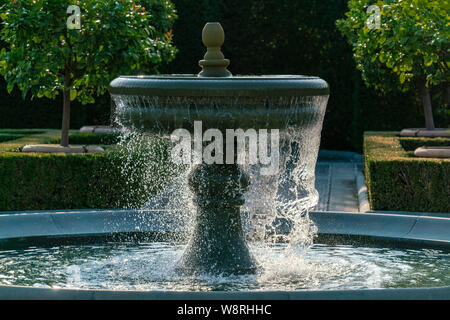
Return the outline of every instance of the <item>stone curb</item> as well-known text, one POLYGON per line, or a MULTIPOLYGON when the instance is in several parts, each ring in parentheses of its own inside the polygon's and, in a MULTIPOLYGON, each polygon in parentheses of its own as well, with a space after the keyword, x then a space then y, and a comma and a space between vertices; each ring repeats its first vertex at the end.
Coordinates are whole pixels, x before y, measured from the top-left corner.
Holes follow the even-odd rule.
POLYGON ((99 146, 87 146, 89 145, 75 146, 71 145, 67 147, 64 147, 60 145, 50 144, 41 144, 39 145, 26 145, 21 148, 21 152, 28 153, 64 153, 68 154, 77 153, 77 154, 82 153, 103 153, 104 149, 99 146))
POLYGON ((5 300, 450 300, 450 287, 428 288, 373 289, 347 290, 287 291, 245 292, 185 292, 163 291, 138 291, 63 289, 40 288, 16 286, 0 286, 0 299, 5 300))
POLYGON ((82 133, 115 133, 120 131, 117 128, 110 126, 96 125, 98 126, 84 126, 78 130, 82 133))
MULTIPOLYGON (((99 235, 123 232, 180 232, 184 231, 175 213, 165 210, 134 211, 130 210, 55 210, 53 211, 38 211, 13 213, 9 212, 0 213, 0 240, 34 237, 49 237, 87 235, 99 235)), ((316 223, 319 233, 324 234, 365 236, 384 239, 418 242, 439 245, 450 245, 450 218, 374 213, 321 212, 311 212, 310 217, 316 223)))
POLYGON ((368 191, 367 187, 365 183, 365 178, 363 173, 358 171, 356 174, 356 186, 358 193, 359 211, 360 213, 364 213, 370 211, 370 204, 368 198, 368 191))
POLYGON ((450 158, 450 147, 442 147, 426 146, 425 146, 417 148, 414 152, 414 156, 418 157, 433 158, 441 158, 446 159, 450 158))
POLYGON ((438 128, 431 130, 429 130, 425 128, 408 128, 400 131, 400 136, 405 137, 431 137, 429 138, 438 137, 450 137, 450 129, 448 128, 438 128))
POLYGON ((450 247, 450 218, 391 214, 375 213, 359 213, 337 212, 310 212, 311 219, 317 224, 319 234, 363 236, 383 240, 417 243, 450 247))
POLYGON ((145 211, 141 212, 130 210, 53 210, 51 211, 41 211, 19 212, 15 213, 7 212, 0 213, 0 240, 15 238, 40 237, 53 236, 100 235, 122 232, 160 232, 171 231, 175 232, 180 231, 179 224, 175 220, 174 214, 168 214, 168 211, 161 210, 145 211))
POLYGON ((366 212, 368 213, 379 214, 391 214, 398 215, 419 216, 435 217, 446 218, 450 218, 450 213, 432 212, 422 212, 402 211, 386 211, 380 210, 376 211, 374 210, 370 210, 366 212))

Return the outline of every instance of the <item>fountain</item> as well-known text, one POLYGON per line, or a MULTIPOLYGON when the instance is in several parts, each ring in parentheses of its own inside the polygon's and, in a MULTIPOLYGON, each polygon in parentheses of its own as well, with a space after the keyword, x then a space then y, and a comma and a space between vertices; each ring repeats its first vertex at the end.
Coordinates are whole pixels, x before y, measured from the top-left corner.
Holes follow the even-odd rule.
POLYGON ((319 199, 314 184, 314 170, 318 152, 322 123, 329 94, 328 84, 321 78, 291 75, 267 76, 234 76, 227 69, 229 63, 220 50, 225 35, 219 23, 207 23, 201 36, 208 51, 200 62, 201 72, 196 75, 122 76, 111 82, 111 95, 115 102, 118 122, 130 131, 167 138, 172 145, 173 166, 185 173, 170 188, 171 200, 180 200, 185 190, 191 199, 165 207, 160 206, 159 197, 152 198, 148 210, 64 210, 33 212, 0 213, 0 299, 342 299, 450 299, 450 231, 450 218, 407 214, 311 212, 319 199), (170 239, 172 234, 183 234, 188 228, 178 217, 192 210, 195 222, 187 243, 170 239))
MULTIPOLYGON (((202 33, 202 40, 207 49, 204 59, 198 62, 202 69, 198 76, 181 75, 142 77, 121 77, 112 81, 110 91, 117 107, 116 114, 119 124, 131 129, 161 135, 180 130, 194 130, 194 137, 203 136, 203 132, 195 132, 195 123, 201 123, 203 130, 219 130, 220 136, 235 130, 256 133, 266 133, 267 129, 280 131, 284 142, 288 135, 301 134, 303 139, 298 139, 302 153, 297 165, 307 172, 295 177, 297 185, 304 184, 311 191, 303 197, 303 201, 313 196, 314 188, 313 171, 318 151, 320 132, 329 91, 327 83, 316 77, 294 76, 233 76, 227 69, 230 61, 225 59, 220 49, 224 41, 224 31, 219 23, 206 23, 202 33)), ((189 273, 243 274, 256 272, 256 264, 248 249, 242 228, 240 206, 244 204, 244 195, 252 181, 238 163, 238 150, 234 135, 227 134, 226 140, 227 152, 233 153, 224 164, 223 150, 214 150, 221 155, 215 163, 205 164, 200 150, 200 160, 193 168, 189 178, 189 186, 193 192, 197 212, 195 229, 179 265, 179 270, 189 273)), ((295 206, 289 210, 304 211, 315 205, 314 200, 301 208, 297 208, 295 202, 299 198, 295 194, 293 199, 283 199, 295 206)), ((278 175, 278 167, 271 175, 278 175)), ((277 183, 269 187, 276 190, 277 183)), ((255 153, 256 149, 248 151, 255 153)))

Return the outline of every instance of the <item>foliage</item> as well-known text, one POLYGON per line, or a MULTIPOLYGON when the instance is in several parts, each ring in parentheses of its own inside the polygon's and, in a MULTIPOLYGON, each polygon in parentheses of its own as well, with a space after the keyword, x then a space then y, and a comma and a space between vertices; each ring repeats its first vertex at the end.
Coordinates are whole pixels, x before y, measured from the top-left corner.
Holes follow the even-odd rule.
POLYGON ((23 137, 23 135, 5 134, 0 134, 0 142, 8 141, 13 140, 15 140, 19 138, 23 137))
POLYGON ((37 97, 55 98, 60 91, 70 88, 70 100, 77 99, 83 103, 93 103, 95 96, 105 93, 108 89, 111 80, 121 74, 155 72, 162 61, 169 61, 174 56, 175 50, 171 43, 171 37, 154 39, 155 29, 151 24, 151 14, 131 0, 117 1, 110 0, 98 1, 91 0, 79 1, 45 0, 30 1, 26 0, 14 0, 6 3, 0 9, 3 26, 0 37, 9 45, 2 49, 0 54, 1 72, 5 77, 9 93, 16 84, 25 97, 28 92, 37 97), (81 8, 81 30, 67 28, 67 7, 72 4, 81 8), (69 71, 69 79, 65 78, 69 71))
MULTIPOLYGON (((225 56, 231 60, 230 71, 234 74, 300 74, 320 76, 330 84, 331 92, 322 132, 321 148, 362 151, 363 132, 370 130, 400 130, 405 127, 419 127, 423 125, 423 110, 419 108, 421 101, 414 95, 397 91, 386 94, 366 87, 355 64, 351 47, 336 26, 335 21, 346 16, 348 0, 229 0, 225 1, 207 0, 172 0, 177 10, 178 18, 170 28, 164 28, 163 33, 173 28, 173 43, 180 52, 170 64, 160 65, 159 70, 164 73, 196 73, 200 71, 197 61, 203 57, 205 49, 201 41, 201 30, 207 21, 220 21, 225 31, 225 42, 222 48, 225 56)), ((58 128, 61 123, 60 106, 63 100, 58 96, 55 102, 46 98, 22 101, 16 88, 9 96, 6 91, 6 84, 0 80, 0 127, 17 128, 58 128)), ((109 98, 105 95, 102 100, 97 99, 95 104, 87 108, 76 102, 72 102, 71 127, 76 128, 89 124, 108 124, 110 107, 109 98)), ((446 127, 450 119, 443 103, 441 86, 431 87, 435 116, 436 126, 446 127)), ((156 17, 159 11, 152 11, 142 0, 141 4, 156 17)), ((391 76, 395 88, 399 83, 398 78, 391 76)), ((163 5, 165 0, 159 0, 163 5)))
POLYGON ((171 1, 167 0, 136 0, 135 3, 139 4, 144 7, 147 12, 151 13, 150 22, 154 27, 156 35, 160 38, 164 38, 171 35, 174 22, 177 18, 177 13, 174 5, 171 1))
MULTIPOLYGON (((392 92, 389 96, 366 87, 352 57, 352 48, 338 29, 335 22, 345 16, 348 0, 251 0, 247 1, 229 0, 221 2, 209 0, 202 0, 195 2, 188 0, 173 0, 178 12, 179 17, 174 25, 174 44, 180 52, 172 63, 162 68, 165 73, 197 73, 201 70, 196 62, 204 56, 205 49, 201 41, 201 30, 207 21, 220 21, 225 31, 225 42, 222 49, 226 58, 231 60, 229 70, 234 74, 299 74, 320 76, 330 84, 331 92, 322 132, 321 148, 362 151, 363 132, 369 130, 399 130, 407 126, 421 126, 423 121, 423 110, 411 106, 420 106, 421 102, 416 96, 401 92, 392 92), (205 10, 197 10, 198 6, 205 10)), ((437 125, 446 126, 448 122, 447 113, 438 113, 435 118, 437 125)), ((433 88, 433 99, 439 100, 439 87, 433 88)))
MULTIPOLYGON (((18 151, 24 144, 51 143, 58 137, 56 129, 25 136, 17 140, 0 143, 0 201, 0 211, 88 208, 141 208, 149 198, 170 182, 174 175, 174 166, 170 163, 167 145, 158 141, 148 140, 144 142, 147 152, 141 152, 143 147, 134 152, 122 149, 120 145, 104 146, 108 152, 100 154, 76 154, 68 155, 62 154, 22 153, 18 151)), ((93 140, 95 135, 87 134, 83 135, 93 140)), ((78 132, 73 135, 81 136, 78 132)))
POLYGON ((383 210, 425 212, 450 212, 450 202, 448 201, 450 193, 450 159, 417 158, 413 156, 413 147, 420 144, 425 145, 435 144, 450 146, 450 139, 442 138, 437 140, 430 138, 399 138, 397 132, 366 132, 364 136, 365 175, 369 193, 369 198, 372 210, 383 210))
POLYGON ((401 146, 404 150, 408 152, 412 152, 416 149, 420 147, 426 146, 429 147, 435 147, 450 146, 450 139, 448 138, 437 138, 429 139, 431 138, 409 137, 400 137, 399 142, 401 146))
POLYGON ((427 86, 437 85, 441 83, 449 83, 450 63, 450 2, 446 0, 405 0, 401 1, 393 0, 349 0, 349 10, 346 14, 346 18, 337 21, 337 25, 353 47, 354 58, 366 84, 381 90, 388 91, 398 89, 405 91, 415 87, 419 83, 426 81, 427 86), (367 7, 374 4, 380 8, 381 20, 380 28, 371 28, 366 24, 371 13, 367 13, 367 7))

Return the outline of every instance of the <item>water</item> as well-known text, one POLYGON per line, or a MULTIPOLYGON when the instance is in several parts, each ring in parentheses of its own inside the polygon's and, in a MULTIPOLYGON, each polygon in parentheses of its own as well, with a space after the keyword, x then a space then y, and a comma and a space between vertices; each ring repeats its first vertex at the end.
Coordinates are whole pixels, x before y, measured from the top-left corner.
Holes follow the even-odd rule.
MULTIPOLYGON (((132 94, 111 94, 115 105, 116 123, 123 127, 127 137, 120 144, 124 150, 123 154, 127 160, 123 168, 123 176, 131 176, 132 184, 136 182, 133 172, 146 165, 146 148, 141 146, 156 136, 165 139, 165 143, 170 151, 171 144, 168 138, 173 131, 182 128, 188 130, 192 137, 197 137, 195 124, 201 121, 202 130, 199 137, 208 129, 218 129, 224 138, 227 129, 279 130, 280 136, 276 153, 280 155, 274 175, 263 175, 261 156, 262 152, 258 150, 258 164, 245 163, 242 168, 250 176, 250 189, 245 195, 245 205, 241 207, 242 218, 247 239, 261 243, 253 251, 272 252, 271 246, 277 246, 280 241, 287 244, 285 250, 280 249, 275 261, 288 252, 291 260, 304 255, 312 244, 317 229, 309 217, 309 210, 317 204, 318 196, 314 186, 314 172, 320 141, 320 137, 328 96, 267 96, 259 94, 255 96, 223 95, 210 97, 201 95, 173 96, 153 96, 139 95, 134 90, 132 94), (134 154, 139 154, 144 161, 134 161, 134 154), (284 221, 284 228, 278 225, 280 221, 284 221)), ((187 234, 191 234, 196 221, 196 208, 192 201, 193 195, 187 183, 187 177, 195 168, 194 163, 180 168, 167 157, 161 167, 172 168, 171 183, 163 187, 157 195, 150 195, 144 209, 168 209, 176 215, 187 234)), ((155 179, 155 175, 164 179, 168 172, 153 170, 151 175, 144 176, 143 180, 155 179)), ((261 265, 265 265, 269 256, 255 254, 256 261, 261 265)), ((243 278, 235 278, 245 287, 253 286, 243 278)), ((143 196, 139 189, 134 197, 143 196)), ((177 262, 181 254, 172 259, 177 262)), ((272 154, 271 149, 262 151, 272 154)), ((247 144, 247 153, 252 147, 247 144)), ((271 143, 269 148, 275 148, 271 143)), ((151 170, 143 169, 145 173, 151 170)), ((251 157, 247 154, 247 161, 251 157)))
POLYGON ((288 248, 286 244, 250 244, 250 249, 262 266, 257 274, 242 276, 213 276, 209 275, 189 276, 177 274, 174 268, 184 249, 185 244, 165 242, 117 242, 95 245, 73 245, 44 248, 32 247, 20 250, 5 250, 0 252, 0 285, 19 285, 39 287, 127 290, 222 291, 318 290, 411 287, 434 287, 450 285, 450 251, 434 249, 413 249, 387 248, 367 246, 314 244, 308 250, 288 248))
POLYGON ((191 200, 193 195, 187 184, 187 177, 195 166, 180 167, 172 163, 168 157, 161 161, 161 168, 170 168, 163 170, 140 170, 152 163, 157 168, 148 147, 142 147, 143 142, 162 137, 169 149, 168 136, 174 129, 185 128, 192 131, 194 121, 202 120, 203 131, 209 128, 227 129, 248 128, 258 129, 263 128, 269 129, 276 128, 280 129, 280 160, 279 169, 275 175, 265 176, 260 174, 262 165, 244 165, 243 169, 250 175, 250 189, 245 195, 245 203, 242 207, 243 219, 248 238, 252 240, 281 241, 297 245, 310 246, 317 230, 308 215, 309 210, 317 204, 318 196, 314 186, 314 170, 320 142, 320 135, 328 96, 282 97, 153 97, 134 95, 120 95, 112 94, 116 107, 116 123, 123 127, 125 137, 119 145, 124 149, 123 156, 126 160, 122 171, 124 176, 129 176, 133 184, 136 179, 136 172, 153 172, 139 179, 147 180, 166 181, 167 176, 171 177, 171 183, 163 187, 157 195, 150 194, 145 205, 133 206, 133 198, 142 197, 142 190, 138 189, 136 194, 130 193, 130 207, 137 209, 169 209, 184 216, 179 219, 185 224, 188 231, 193 228, 196 209, 191 200), (290 232, 279 232, 276 223, 280 218, 290 223, 290 232), (133 160, 136 153, 141 155, 140 161, 133 160))

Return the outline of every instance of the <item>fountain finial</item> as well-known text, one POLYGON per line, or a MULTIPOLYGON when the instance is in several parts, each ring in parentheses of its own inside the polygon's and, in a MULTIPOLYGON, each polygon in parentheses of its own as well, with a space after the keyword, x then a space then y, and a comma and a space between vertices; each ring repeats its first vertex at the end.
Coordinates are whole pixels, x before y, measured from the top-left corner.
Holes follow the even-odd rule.
POLYGON ((225 59, 223 54, 221 51, 221 47, 224 42, 224 31, 220 23, 216 22, 208 22, 204 27, 202 33, 202 40, 203 44, 207 47, 207 51, 205 55, 204 54, 204 59, 199 61, 199 65, 202 67, 202 71, 197 75, 200 77, 230 77, 233 75, 227 70, 227 66, 231 63, 228 59, 225 59))

